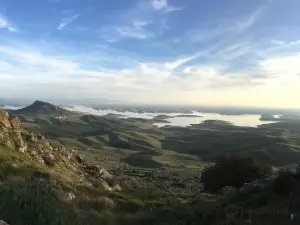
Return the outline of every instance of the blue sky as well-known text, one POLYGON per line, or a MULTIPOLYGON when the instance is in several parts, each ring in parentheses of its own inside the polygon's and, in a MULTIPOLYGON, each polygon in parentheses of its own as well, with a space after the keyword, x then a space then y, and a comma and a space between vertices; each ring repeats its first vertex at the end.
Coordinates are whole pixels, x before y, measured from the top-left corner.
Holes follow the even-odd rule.
POLYGON ((284 107, 300 107, 300 0, 294 0, 160 0, 29 0, 25 1, 13 0, 0 0, 0 97, 20 97, 45 99, 50 98, 95 98, 154 104, 219 105, 267 106, 284 107))

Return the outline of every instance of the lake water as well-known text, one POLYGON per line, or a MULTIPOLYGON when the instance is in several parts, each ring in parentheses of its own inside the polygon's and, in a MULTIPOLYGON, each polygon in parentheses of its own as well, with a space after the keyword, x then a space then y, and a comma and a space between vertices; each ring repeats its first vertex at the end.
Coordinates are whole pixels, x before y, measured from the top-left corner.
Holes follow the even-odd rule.
MULTIPOLYGON (((170 123, 154 123, 155 126, 162 127, 168 125, 184 127, 188 126, 192 124, 198 124, 206 120, 221 120, 229 122, 237 126, 257 127, 259 125, 273 123, 276 121, 260 121, 260 115, 222 115, 214 113, 208 113, 194 112, 190 114, 184 113, 184 115, 191 115, 202 116, 200 117, 176 117, 165 119, 170 123)), ((128 112, 130 111, 124 112, 120 112, 113 110, 105 109, 107 110, 96 110, 89 107, 76 105, 72 107, 63 107, 66 109, 72 111, 83 112, 81 113, 103 116, 109 114, 116 114, 123 118, 135 118, 152 119, 156 116, 160 115, 175 116, 182 115, 183 113, 142 113, 128 112)), ((8 105, 3 108, 16 110, 22 107, 8 106, 8 105)), ((274 115, 274 118, 279 118, 281 115, 274 115)))
MULTIPOLYGON (((186 115, 196 115, 202 117, 176 117, 165 119, 170 123, 154 123, 155 126, 162 127, 168 125, 184 127, 188 126, 192 124, 198 124, 206 120, 221 120, 229 122, 237 126, 241 126, 256 127, 259 125, 273 123, 276 121, 260 121, 260 115, 222 115, 214 113, 206 113, 194 112, 190 114, 183 114, 186 115)), ((152 119, 156 116, 160 115, 175 116, 182 115, 182 113, 146 113, 124 112, 120 112, 113 110, 96 110, 88 107, 82 106, 74 106, 71 108, 64 108, 71 111, 77 111, 89 114, 103 116, 111 113, 121 115, 120 117, 125 118, 135 118, 152 119)), ((275 115, 278 116, 280 115, 275 115)))
POLYGON ((5 109, 16 110, 23 108, 24 107, 16 106, 5 105, 3 108, 5 109))

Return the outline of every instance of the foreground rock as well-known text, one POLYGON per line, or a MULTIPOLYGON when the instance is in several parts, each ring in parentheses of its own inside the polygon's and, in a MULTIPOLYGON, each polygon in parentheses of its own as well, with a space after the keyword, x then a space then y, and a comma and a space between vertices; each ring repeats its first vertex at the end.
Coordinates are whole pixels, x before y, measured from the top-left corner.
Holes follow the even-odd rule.
MULTIPOLYGON (((93 186, 98 186, 109 191, 118 191, 122 190, 120 185, 115 180, 112 174, 111 174, 105 169, 99 166, 90 166, 85 162, 85 158, 74 150, 69 150, 64 147, 57 148, 53 148, 48 140, 43 135, 30 132, 23 129, 19 118, 14 116, 10 117, 6 111, 0 109, 0 144, 13 151, 17 151, 23 154, 27 157, 45 166, 63 168, 71 173, 78 175, 78 180, 82 182, 91 181, 93 186)), ((74 196, 69 193, 66 199, 74 200, 74 196)), ((17 168, 18 164, 13 167, 17 168)))

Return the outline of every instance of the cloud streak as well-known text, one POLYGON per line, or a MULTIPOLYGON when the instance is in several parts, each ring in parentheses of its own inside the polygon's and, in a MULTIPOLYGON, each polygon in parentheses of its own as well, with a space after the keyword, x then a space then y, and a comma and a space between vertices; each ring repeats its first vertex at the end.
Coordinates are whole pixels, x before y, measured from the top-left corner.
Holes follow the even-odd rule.
POLYGON ((62 18, 61 22, 60 23, 57 27, 58 30, 62 30, 63 29, 70 24, 76 20, 80 15, 80 13, 76 13, 78 14, 74 14, 73 16, 67 17, 62 18))
MULTIPOLYGON (((258 64, 259 71, 245 71, 227 72, 213 65, 201 65, 193 64, 187 67, 181 67, 186 63, 198 57, 200 53, 166 62, 154 62, 152 63, 142 62, 133 67, 120 70, 102 68, 100 69, 83 68, 81 60, 82 56, 78 55, 76 59, 71 60, 62 58, 60 52, 55 55, 49 55, 33 49, 30 51, 10 46, 0 46, 1 60, 1 81, 6 84, 1 86, 3 94, 14 85, 18 94, 30 93, 32 97, 40 91, 43 98, 67 96, 86 98, 102 95, 112 99, 119 99, 123 101, 134 100, 145 103, 170 104, 215 104, 220 101, 228 104, 249 105, 274 106, 286 98, 285 106, 298 104, 294 96, 300 89, 300 68, 297 63, 300 59, 298 54, 287 57, 262 59, 258 64), (199 96, 206 96, 205 100, 199 96), (20 74, 29 74, 24 77, 20 74), (58 90, 54 94, 53 89, 58 90), (279 89, 285 91, 279 93, 279 89), (261 76, 257 77, 258 72, 261 76)), ((229 50, 238 49, 239 46, 232 46, 229 50)))
POLYGON ((131 25, 126 26, 118 27, 116 29, 120 36, 125 37, 129 37, 139 39, 145 39, 150 37, 154 34, 147 30, 146 31, 146 27, 152 23, 152 21, 133 21, 131 25))
POLYGON ((168 0, 152 0, 151 5, 152 3, 152 7, 156 10, 159 10, 167 13, 169 12, 180 11, 184 9, 184 7, 178 7, 169 5, 168 0))
POLYGON ((12 25, 5 17, 0 14, 0 29, 3 28, 1 29, 6 29, 12 32, 16 32, 18 31, 17 28, 12 25))

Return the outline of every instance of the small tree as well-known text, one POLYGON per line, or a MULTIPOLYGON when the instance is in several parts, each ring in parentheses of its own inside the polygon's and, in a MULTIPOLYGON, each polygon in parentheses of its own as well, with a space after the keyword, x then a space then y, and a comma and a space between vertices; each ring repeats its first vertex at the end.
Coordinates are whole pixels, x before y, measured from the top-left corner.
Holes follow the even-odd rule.
POLYGON ((240 188, 246 183, 251 182, 255 180, 264 178, 270 174, 272 170, 271 166, 264 165, 260 163, 252 157, 247 156, 243 155, 236 155, 236 154, 226 158, 222 158, 216 162, 216 164, 208 167, 204 170, 201 177, 201 181, 203 182, 205 190, 211 192, 215 192, 226 186, 231 186, 236 188, 240 188))

